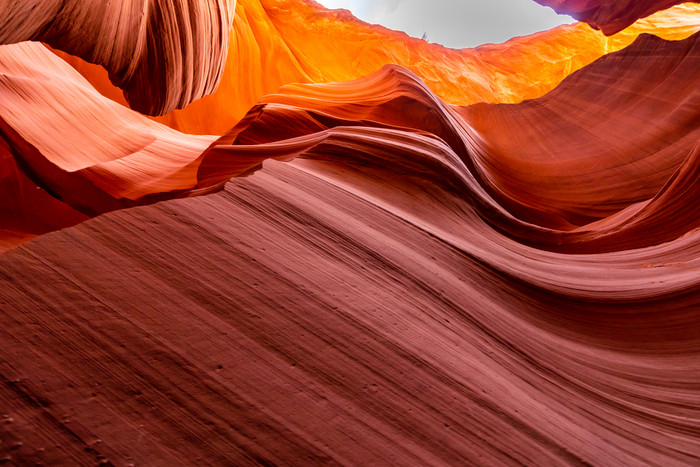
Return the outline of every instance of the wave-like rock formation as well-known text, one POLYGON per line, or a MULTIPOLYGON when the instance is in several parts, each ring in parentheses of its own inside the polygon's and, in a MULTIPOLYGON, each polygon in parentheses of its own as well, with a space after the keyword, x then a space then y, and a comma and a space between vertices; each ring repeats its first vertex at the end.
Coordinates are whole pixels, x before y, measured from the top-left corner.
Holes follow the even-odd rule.
POLYGON ((697 226, 697 220, 687 215, 696 201, 692 180, 697 170, 698 142, 700 138, 700 90, 694 85, 700 62, 700 47, 697 34, 683 41, 671 42, 644 35, 629 48, 607 56, 567 78, 557 89, 541 98, 514 105, 477 104, 464 107, 445 105, 413 75, 402 68, 389 68, 359 81, 320 86, 294 84, 282 89, 282 94, 269 96, 204 156, 199 173, 200 180, 223 181, 239 162, 232 154, 242 154, 245 160, 256 155, 286 159, 299 156, 361 160, 401 172, 408 166, 456 195, 473 201, 485 219, 524 242, 574 251, 645 246, 677 237, 697 226), (670 210, 678 210, 678 219, 656 199, 676 198, 670 210), (617 107, 602 112, 610 101, 617 107))
POLYGON ((0 210, 4 213, 0 228, 19 240, 69 225, 104 212, 146 202, 144 198, 158 195, 172 197, 178 192, 193 189, 196 184, 196 171, 186 166, 199 157, 216 138, 185 135, 153 122, 131 110, 101 96, 71 67, 38 43, 21 44, 0 46, 0 96, 0 189, 5 195, 0 201, 0 210))
MULTIPOLYGON (((5 100, 1 104, 8 167, 20 166, 37 187, 30 193, 46 192, 77 213, 88 216, 220 186, 233 176, 247 173, 267 158, 289 159, 301 155, 348 152, 332 143, 335 127, 357 126, 407 129, 424 132, 444 143, 451 156, 439 163, 453 168, 437 172, 438 184, 454 178, 465 187, 461 195, 475 198, 483 206, 485 218, 523 241, 562 248, 573 243, 631 241, 622 225, 635 224, 638 232, 654 233, 643 219, 654 212, 652 200, 686 160, 692 166, 693 152, 699 138, 698 91, 694 85, 698 60, 697 34, 683 41, 667 41, 646 35, 625 51, 610 54, 567 78, 558 88, 543 97, 518 104, 476 104, 464 107, 444 105, 415 75, 394 67, 357 81, 323 85, 293 85, 283 94, 269 96, 232 130, 221 138, 185 135, 154 123, 99 95, 75 71, 38 44, 6 45, 0 64, 6 68, 5 100), (44 131, 48 127, 60 128, 63 138, 56 143, 55 134, 44 131), (616 107, 603 112, 607 102, 616 102, 616 107)), ((55 216, 52 199, 43 209, 36 210, 37 197, 15 186, 15 171, 7 169, 6 191, 14 190, 4 203, 6 210, 25 212, 34 207, 30 221, 26 215, 8 218, 1 228, 23 234, 38 234, 82 220, 81 215, 66 216, 65 223, 55 216)), ((642 245, 678 234, 678 229, 662 221, 663 233, 637 240, 642 245)), ((362 133, 354 136, 360 146, 369 137, 374 159, 380 158, 379 141, 362 133)), ((386 163, 400 167, 413 157, 411 144, 408 153, 386 163)), ((683 216, 680 229, 689 227, 683 216)))
MULTIPOLYGON (((642 33, 651 33, 669 40, 683 39, 700 29, 700 5, 687 4, 662 12, 609 38, 583 24, 568 25, 534 35, 513 39, 504 44, 488 44, 472 49, 455 50, 410 37, 404 33, 362 22, 344 10, 328 10, 315 3, 304 0, 238 0, 230 49, 225 67, 227 71, 217 91, 182 110, 175 111, 157 121, 186 133, 207 134, 224 134, 264 96, 277 92, 281 85, 301 82, 324 83, 357 79, 375 72, 388 63, 404 66, 414 72, 441 99, 452 104, 466 105, 478 102, 513 103, 542 96, 572 72, 606 54, 628 46, 642 33)), ((119 101, 120 97, 99 68, 72 59, 71 63, 102 93, 119 101)))
POLYGON ((132 108, 150 115, 160 115, 182 107, 214 91, 220 81, 226 59, 236 0, 126 0, 114 1, 4 0, 0 12, 0 44, 10 44, 25 41, 40 41, 96 64, 102 65, 109 73, 110 80, 121 89, 132 108))
POLYGON ((617 33, 641 18, 648 16, 658 11, 663 10, 678 4, 684 3, 684 0, 534 0, 541 4, 549 6, 561 14, 568 14, 579 20, 584 21, 608 35, 617 33))
MULTIPOLYGON (((453 126, 465 111, 443 105, 408 71, 392 66, 360 82, 323 86, 294 86, 255 109, 203 159, 197 177, 213 184, 241 160, 298 157, 287 163, 270 162, 250 179, 234 179, 223 193, 117 212, 47 236, 0 257, 3 342, 1 399, 14 408, 4 421, 6 445, 20 462, 193 463, 203 459, 214 463, 561 464, 693 464, 698 461, 700 410, 700 334, 700 231, 691 224, 697 199, 697 147, 652 202, 670 209, 686 205, 666 220, 687 229, 671 240, 637 249, 618 248, 589 254, 553 252, 523 244, 491 223, 508 215, 477 181, 475 163, 460 160, 458 149, 475 139, 453 126)), ((619 66, 629 69, 667 57, 668 84, 699 60, 696 37, 675 44, 648 37, 564 81, 562 95, 619 66)), ((656 103, 665 92, 645 96, 656 103)), ((625 90, 610 90, 618 100, 625 90)), ((698 98, 693 86, 688 99, 698 98)))
POLYGON ((664 246, 594 255, 553 254, 530 248, 499 235, 476 215, 469 200, 450 196, 417 172, 401 173, 382 167, 297 160, 290 163, 270 163, 253 177, 232 180, 223 193, 119 211, 41 238, 0 257, 0 339, 0 360, 3 445, 18 463, 72 463, 259 464, 532 464, 692 465, 698 463, 700 410, 699 236, 697 230, 664 246))
MULTIPOLYGON (((85 78, 96 70, 71 59, 83 75, 41 43, 0 45, 0 249, 40 236, 0 256, 0 459, 19 464, 271 464, 504 465, 526 464, 697 465, 700 458, 700 222, 696 214, 700 191, 700 31, 689 35, 698 6, 683 5, 659 17, 678 17, 678 41, 642 34, 629 47, 607 54, 572 73, 543 96, 514 103, 518 79, 504 68, 483 81, 492 88, 464 85, 470 100, 489 92, 493 101, 460 105, 444 100, 420 74, 393 63, 353 81, 318 83, 314 73, 341 71, 349 62, 307 67, 345 39, 316 45, 320 51, 292 47, 296 31, 313 30, 307 4, 252 9, 237 24, 261 28, 238 39, 255 37, 261 52, 248 54, 249 68, 234 69, 233 81, 269 69, 260 58, 279 59, 280 44, 309 78, 291 85, 297 69, 280 59, 279 92, 267 95, 218 136, 196 136, 159 124, 100 94, 85 78), (286 18, 287 26, 266 29, 272 17, 286 18)), ((357 37, 346 13, 321 12, 317 19, 357 37)), ((452 60, 427 45, 415 53, 439 66, 452 60)), ((219 118, 213 95, 195 104, 219 118)), ((244 63, 252 44, 228 54, 244 63)), ((568 63, 562 48, 551 55, 568 63)), ((370 41, 365 54, 375 57, 370 41)))

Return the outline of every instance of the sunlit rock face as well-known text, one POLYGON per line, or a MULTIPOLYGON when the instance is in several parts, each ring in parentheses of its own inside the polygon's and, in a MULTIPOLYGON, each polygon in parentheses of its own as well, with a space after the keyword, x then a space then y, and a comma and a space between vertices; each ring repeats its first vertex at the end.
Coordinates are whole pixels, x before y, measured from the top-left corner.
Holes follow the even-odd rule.
MULTIPOLYGON (((543 33, 513 39, 505 44, 491 44, 472 49, 455 50, 432 44, 380 26, 364 23, 343 10, 329 11, 314 2, 291 0, 239 0, 236 5, 236 15, 226 67, 228 71, 216 92, 181 111, 177 111, 157 120, 181 131, 202 134, 223 134, 265 95, 277 92, 280 86, 294 82, 321 83, 357 79, 375 72, 386 64, 398 64, 411 70, 437 95, 448 103, 464 105, 482 101, 512 103, 541 96, 552 89, 567 75, 605 54, 627 46, 641 33, 650 32, 666 39, 682 39, 700 29, 700 6, 686 5, 662 12, 609 38, 583 24, 564 26, 543 33)), ((114 90, 101 69, 71 60, 73 64, 104 94, 119 100, 119 92, 114 90)))
POLYGON ((52 0, 3 0, 0 16, 0 44, 8 44, 24 41, 40 41, 96 64, 104 66, 114 84, 122 89, 131 107, 146 114, 160 115, 181 107, 214 91, 221 78, 235 9, 235 0, 122 0, 118 1, 52 0))
MULTIPOLYGON (((481 465, 522 464, 697 465, 700 461, 700 233, 697 207, 700 200, 700 6, 687 4, 663 11, 608 39, 583 23, 472 50, 447 50, 303 1, 238 1, 231 36, 221 35, 196 58, 212 68, 172 67, 178 60, 141 60, 141 73, 154 79, 135 102, 127 81, 65 53, 96 48, 91 61, 105 64, 107 36, 73 30, 59 43, 47 39, 18 2, 0 15, 0 69, 0 338, 0 457, 16 464, 222 464, 481 465), (215 89, 215 93, 156 121, 128 107, 153 106, 163 110, 215 89), (48 41, 54 48, 21 40, 22 34, 48 41)), ((230 3, 154 2, 175 12, 153 29, 135 28, 146 42, 160 43, 160 35, 196 39, 205 24, 225 24, 230 3)), ((77 3, 71 12, 94 11, 92 3, 77 3)))
POLYGON ((101 96, 77 72, 39 43, 25 43, 2 46, 0 56, 0 72, 5 77, 0 83, 0 127, 4 144, 0 148, 2 156, 2 186, 7 195, 0 200, 3 211, 10 213, 3 220, 2 228, 24 234, 37 234, 63 227, 104 212, 145 202, 145 197, 161 194, 171 197, 183 190, 191 190, 196 184, 196 173, 186 167, 201 154, 215 138, 182 134, 156 123, 133 111, 101 96), (68 209, 70 215, 58 215, 68 209), (16 179, 18 168, 21 185, 16 179))
POLYGON ((639 19, 684 2, 683 0, 534 0, 541 4, 549 6, 559 13, 570 15, 581 21, 585 21, 593 27, 602 31, 608 35, 619 32, 639 19))
POLYGON ((677 197, 671 209, 679 213, 691 211, 695 190, 690 182, 695 172, 700 128, 700 95, 694 72, 700 65, 700 46, 697 33, 686 40, 670 42, 645 34, 628 48, 606 56, 573 74, 544 97, 519 104, 474 104, 470 106, 451 106, 442 102, 414 75, 400 67, 389 67, 358 81, 321 85, 290 85, 267 97, 204 157, 199 175, 225 174, 228 163, 237 171, 238 158, 230 158, 230 151, 240 151, 246 157, 267 153, 277 158, 337 156, 344 161, 368 152, 366 163, 382 159, 387 169, 401 170, 405 165, 424 164, 419 173, 473 201, 489 221, 524 242, 566 251, 616 249, 631 243, 643 247, 674 238, 695 228, 698 220, 683 214, 672 222, 673 215, 658 212, 658 198, 677 197), (408 129, 419 134, 387 133, 383 128, 408 129), (606 102, 617 104, 602 113, 606 102))
MULTIPOLYGON (((79 74, 40 44, 7 45, 0 61, 4 73, 2 109, 8 147, 5 208, 9 213, 3 228, 17 232, 18 238, 44 233, 108 211, 217 188, 233 176, 248 173, 269 157, 288 159, 305 154, 329 136, 323 131, 336 126, 385 126, 425 131, 445 141, 461 164, 466 164, 477 184, 501 207, 527 225, 505 227, 524 241, 560 244, 562 232, 569 238, 600 237, 597 227, 590 231, 588 225, 605 219, 619 233, 615 219, 626 219, 627 209, 636 209, 653 197, 677 170, 698 139, 697 89, 693 86, 697 55, 693 36, 685 41, 668 41, 644 35, 632 48, 607 56, 575 73, 548 95, 519 104, 455 106, 444 103, 418 77, 402 68, 384 69, 364 79, 333 84, 292 86, 266 98, 224 137, 187 135, 160 125, 100 95, 79 74), (26 170, 20 179, 30 178, 36 184, 33 190, 19 189, 15 175, 17 163, 26 170), (56 217, 54 197, 78 213, 56 217), (556 230, 556 235, 545 241, 538 227, 556 230), (260 144, 291 139, 291 147, 280 144, 267 147, 260 144), (618 103, 604 113, 599 110, 606 101, 618 103), (41 196, 47 204, 38 210, 36 196, 41 196), (591 124, 599 120, 609 124, 591 124)), ((669 234, 654 236, 658 241, 678 231, 669 228, 669 234)))

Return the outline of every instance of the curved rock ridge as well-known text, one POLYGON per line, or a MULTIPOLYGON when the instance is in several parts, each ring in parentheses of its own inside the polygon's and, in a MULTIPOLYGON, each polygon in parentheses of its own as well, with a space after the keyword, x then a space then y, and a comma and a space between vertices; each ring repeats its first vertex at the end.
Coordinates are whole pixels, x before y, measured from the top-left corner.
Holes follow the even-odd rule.
MULTIPOLYGON (((165 185, 204 191, 265 165, 251 177, 230 180, 223 192, 120 210, 44 236, 0 256, 0 360, 3 455, 20 464, 160 463, 281 464, 533 464, 696 465, 700 460, 700 230, 697 217, 700 165, 697 70, 700 59, 700 33, 675 43, 649 36, 574 73, 549 95, 518 104, 479 104, 463 107, 445 104, 409 70, 393 65, 355 82, 288 85, 253 108, 239 124, 220 138, 183 136, 98 95, 77 73, 39 44, 6 45, 3 76, 18 98, 3 100, 3 146, 17 167, 51 168, 54 190, 80 190, 91 210, 148 201, 165 185), (45 133, 48 123, 33 132, 14 128, 23 113, 41 109, 67 139, 84 126, 63 124, 39 96, 50 86, 75 91, 53 105, 57 108, 90 99, 91 104, 72 108, 68 121, 88 121, 108 109, 113 120, 125 114, 134 140, 109 140, 98 154, 100 135, 69 151, 54 149, 45 133), (562 197, 554 211, 538 203, 558 187, 547 179, 561 177, 579 197, 562 197), (171 169, 149 172, 150 165, 173 152, 171 169), (512 131, 520 146, 503 147, 504 133, 512 131), (618 148, 601 128, 606 125, 622 140, 618 148), (508 180, 499 164, 508 161, 516 168, 508 180), (548 147, 535 132, 539 128, 552 138, 548 147), (569 171, 547 162, 546 151, 569 171), (590 213, 582 216, 582 200, 590 203, 590 213), (74 161, 61 155, 82 150, 74 161), (27 78, 48 67, 47 76, 27 78), (540 177, 527 185, 517 178, 540 177), (641 144, 624 142, 634 134, 641 144)), ((183 197, 191 190, 162 194, 183 197)))
MULTIPOLYGON (((242 102, 303 70, 304 79, 265 96, 217 137, 183 134, 101 95, 79 72, 41 43, 0 45, 0 442, 0 460, 20 465, 189 465, 205 463, 228 465, 700 465, 700 194, 700 31, 687 36, 697 7, 684 5, 658 16, 661 30, 682 41, 648 35, 571 73, 547 94, 517 103, 448 103, 419 72, 388 64, 356 80, 319 84, 313 73, 343 73, 343 67, 322 58, 334 49, 346 61, 357 37, 356 20, 330 21, 347 13, 321 12, 313 5, 273 0, 250 9, 237 25, 251 27, 240 63, 251 63, 231 80, 279 66, 279 74, 252 91, 242 86, 242 102), (290 45, 323 23, 343 40, 290 45)), ((488 75, 493 87, 464 84, 467 99, 486 94, 504 101, 551 56, 554 70, 567 70, 566 47, 547 55, 548 33, 528 44, 544 49, 518 79, 514 69, 488 75)), ((200 101, 201 128, 230 116, 200 101)), ((438 64, 451 62, 427 47, 415 53, 438 64)), ((386 30, 365 26, 368 37, 386 37, 386 30)), ((482 58, 508 49, 486 46, 482 58)), ((451 64, 435 75, 449 81, 451 64)), ((110 93, 105 72, 96 76, 110 93)), ((375 57, 372 40, 365 55, 375 57)))
POLYGON ((658 11, 680 4, 684 3, 684 0, 535 0, 536 2, 550 7, 560 14, 567 14, 581 21, 587 22, 593 27, 600 30, 607 35, 612 35, 622 30, 641 18, 646 17, 658 11))
POLYGON ((181 191, 191 190, 196 183, 196 171, 186 166, 201 154, 216 138, 181 134, 155 122, 101 96, 77 72, 39 43, 26 43, 0 46, 0 130, 0 189, 5 195, 0 200, 2 214, 0 228, 14 232, 13 236, 34 235, 64 227, 104 212, 145 202, 144 197, 161 194, 170 197, 181 191))
POLYGON ((230 154, 242 154, 244 160, 269 154, 282 160, 294 157, 353 160, 390 167, 401 173, 419 173, 454 195, 472 200, 485 220, 524 242, 569 251, 612 250, 646 246, 676 238, 698 226, 696 218, 684 215, 669 223, 670 212, 689 212, 697 199, 689 181, 697 169, 697 147, 700 136, 700 93, 695 72, 700 66, 700 46, 697 33, 684 41, 665 41, 649 34, 641 37, 629 48, 610 54, 568 77, 558 88, 543 97, 518 104, 478 104, 464 107, 445 105, 417 77, 403 68, 389 67, 362 80, 324 85, 288 85, 278 95, 270 95, 205 155, 199 169, 199 181, 222 182, 239 161, 230 154), (658 200, 675 199, 665 214, 658 200))
POLYGON ((668 242, 641 249, 589 254, 554 253, 526 246, 496 231, 476 214, 473 201, 435 181, 424 161, 452 151, 441 139, 412 129, 336 126, 314 160, 270 161, 252 177, 232 179, 223 192, 114 212, 40 238, 0 256, 0 368, 7 383, 0 386, 0 400, 5 408, 3 443, 18 464, 114 463, 217 464, 555 465, 611 463, 617 465, 696 465, 699 459, 700 385, 700 229, 668 242), (394 164, 397 159, 413 154, 414 163, 394 164))
MULTIPOLYGON (((465 105, 481 102, 513 103, 542 96, 572 72, 608 53, 628 46, 640 33, 651 33, 669 40, 683 39, 700 29, 700 5, 688 4, 669 9, 639 22, 618 34, 608 37, 582 23, 564 26, 530 36, 515 38, 503 44, 488 44, 472 49, 455 50, 410 37, 404 33, 362 22, 344 10, 328 10, 313 2, 297 0, 239 0, 237 4, 230 49, 225 67, 226 72, 217 91, 182 110, 178 110, 156 120, 180 131, 201 134, 223 134, 238 122, 264 95, 276 93, 280 86, 297 82, 322 83, 357 79, 375 72, 388 63, 410 68, 437 95, 447 103, 465 105)), ((70 62, 102 93, 118 100, 119 95, 105 77, 101 69, 69 58, 70 62)))
POLYGON ((126 98, 132 108, 149 115, 160 115, 185 106, 215 90, 221 78, 229 44, 229 36, 235 10, 235 0, 126 0, 114 1, 4 0, 0 15, 0 44, 10 44, 25 41, 40 41, 96 64, 104 66, 115 86, 123 89, 126 98))
POLYGON ((460 110, 470 127, 480 138, 473 153, 486 174, 489 184, 502 193, 514 210, 542 225, 558 228, 568 225, 582 227, 597 219, 607 218, 633 204, 653 197, 685 160, 692 161, 692 152, 700 138, 700 90, 696 84, 695 72, 700 68, 700 47, 697 34, 684 41, 668 42, 651 35, 641 36, 627 51, 606 55, 582 71, 567 78, 553 91, 541 98, 514 105, 477 104, 460 110))
MULTIPOLYGON (((522 242, 547 249, 574 252, 607 251, 649 246, 677 238, 696 227, 697 220, 683 215, 669 223, 669 213, 690 210, 696 201, 689 181, 697 168, 697 142, 700 137, 699 97, 695 71, 700 65, 698 33, 683 41, 668 41, 645 34, 630 47, 605 57, 571 75, 558 88, 543 97, 518 104, 478 104, 463 107, 445 104, 408 70, 392 65, 358 81, 319 85, 288 85, 280 94, 268 96, 223 137, 185 135, 146 119, 103 97, 66 64, 38 44, 5 45, 0 62, 6 75, 0 111, 4 141, 13 158, 5 157, 8 166, 24 168, 23 176, 81 215, 88 216, 135 205, 219 188, 231 177, 252 173, 267 159, 319 158, 343 163, 356 160, 431 179, 449 195, 470 199, 486 222, 522 242), (60 129, 60 140, 45 128, 60 129), (674 199, 667 212, 663 200, 674 199)), ((1 228, 27 234, 37 234, 82 220, 81 216, 67 216, 64 225, 56 225, 52 208, 35 211, 33 227, 24 216, 7 218, 1 228)), ((20 212, 38 207, 19 187, 9 168, 2 185, 16 188, 3 209, 20 212)))

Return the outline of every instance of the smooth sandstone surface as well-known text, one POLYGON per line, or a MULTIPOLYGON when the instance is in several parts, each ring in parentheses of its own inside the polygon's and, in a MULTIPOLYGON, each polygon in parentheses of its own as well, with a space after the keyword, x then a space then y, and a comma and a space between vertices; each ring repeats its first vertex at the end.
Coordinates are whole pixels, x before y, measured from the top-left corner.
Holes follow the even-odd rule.
MULTIPOLYGON (((336 30, 337 44, 353 44, 362 24, 341 12, 330 13, 307 2, 244 3, 250 9, 233 24, 257 28, 255 44, 229 52, 219 93, 238 82, 241 102, 255 104, 238 116, 218 110, 239 101, 215 94, 189 106, 169 128, 126 107, 116 91, 105 72, 34 42, 0 46, 0 361, 0 459, 11 464, 88 465, 296 464, 409 465, 697 465, 700 460, 700 185, 700 38, 697 5, 682 5, 635 26, 627 48, 598 51, 576 71, 564 48, 548 47, 562 30, 516 41, 551 51, 552 67, 540 70, 524 51, 507 55, 510 45, 484 47, 514 67, 481 79, 489 86, 463 85, 467 102, 452 102, 434 89, 424 70, 386 63, 353 77, 362 62, 319 60, 335 42, 286 49, 297 64, 322 63, 295 84, 297 66, 280 59, 279 46, 299 43, 316 28, 310 17, 336 30), (219 117, 232 124, 202 137, 177 130, 179 124, 215 128, 219 117), (539 92, 513 84, 552 72, 539 92), (273 62, 282 75, 267 81, 273 62), (231 56, 252 68, 230 67, 231 56)), ((445 70, 458 69, 448 58, 416 47, 416 56, 428 57, 437 71, 433 79, 458 89, 445 70)), ((380 62, 392 43, 383 48, 370 40, 361 56, 380 62)))
POLYGON ((77 72, 39 43, 25 43, 0 46, 0 96, 0 188, 5 195, 0 201, 0 210, 4 213, 0 228, 14 232, 13 236, 35 235, 67 226, 104 212, 147 202, 146 197, 162 194, 170 198, 185 190, 192 190, 196 184, 195 170, 186 166, 199 157, 216 138, 186 135, 154 122, 127 108, 101 96, 77 72))
POLYGON ((121 89, 132 108, 150 115, 160 115, 182 107, 216 89, 224 69, 236 0, 126 0, 112 1, 56 0, 4 0, 0 9, 0 44, 10 44, 25 41, 41 41, 92 63, 102 65, 109 73, 110 80, 121 89))
POLYGON ((400 175, 383 167, 298 160, 290 163, 272 162, 250 178, 232 180, 223 193, 119 211, 43 237, 0 256, 2 361, 1 399, 9 417, 1 425, 7 453, 22 462, 183 464, 202 463, 383 464, 541 464, 694 465, 698 459, 700 316, 700 252, 698 231, 658 247, 593 255, 552 254, 524 246, 498 234, 474 213, 469 201, 455 196, 446 199, 439 187, 417 175, 400 175))
MULTIPOLYGON (((606 56, 576 72, 545 96, 518 104, 479 104, 455 107, 444 103, 411 72, 393 64, 361 80, 319 85, 308 84, 288 85, 281 93, 265 97, 236 127, 222 137, 186 135, 155 123, 98 94, 80 75, 39 44, 6 45, 2 63, 13 75, 4 82, 8 99, 0 103, 8 148, 15 158, 6 157, 7 173, 3 183, 10 194, 4 202, 7 212, 34 210, 30 221, 23 215, 7 218, 2 228, 31 236, 83 220, 80 216, 55 217, 53 197, 84 216, 220 188, 230 177, 251 173, 266 159, 290 160, 296 157, 354 157, 359 149, 398 171, 408 164, 429 164, 425 175, 439 184, 456 184, 459 195, 474 199, 486 219, 519 240, 542 247, 586 251, 592 242, 612 248, 642 246, 671 239, 696 225, 686 215, 671 223, 657 211, 665 208, 653 199, 673 189, 691 190, 683 180, 670 183, 682 172, 691 181, 697 164, 695 153, 700 134, 699 97, 695 71, 700 68, 698 33, 682 41, 667 41, 646 34, 628 48, 606 56), (12 164, 20 164, 35 185, 28 191, 17 187, 12 164), (39 210, 35 193, 43 190, 52 195, 39 210), (46 127, 60 128, 62 139, 44 131, 46 127), (53 70, 51 79, 39 79, 47 68, 53 70), (628 236, 631 226, 639 235, 628 236)), ((691 206, 694 200, 680 192, 672 210, 691 206)))

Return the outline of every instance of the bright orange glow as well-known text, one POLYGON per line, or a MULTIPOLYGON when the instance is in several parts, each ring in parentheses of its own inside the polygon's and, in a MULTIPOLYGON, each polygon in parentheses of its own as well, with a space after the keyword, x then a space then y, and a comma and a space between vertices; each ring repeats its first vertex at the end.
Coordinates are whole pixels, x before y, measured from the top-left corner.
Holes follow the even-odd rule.
MULTIPOLYGON (((374 72, 386 64, 397 64, 412 70, 441 98, 449 103, 464 105, 482 101, 512 103, 541 96, 552 89, 566 76, 605 54, 627 47, 640 33, 652 33, 665 39, 683 39, 700 29, 700 4, 680 5, 639 21, 620 33, 607 37, 583 23, 567 25, 529 36, 515 38, 503 44, 487 45, 471 49, 451 49, 410 37, 404 33, 362 22, 344 10, 329 10, 312 1, 284 0, 238 0, 232 37, 224 77, 216 92, 184 108, 154 119, 186 133, 205 134, 224 134, 264 95, 275 93, 283 85, 291 83, 323 83, 356 79, 374 72)), ((109 83, 106 72, 99 67, 61 53, 104 94, 125 104, 118 90, 109 83)))

